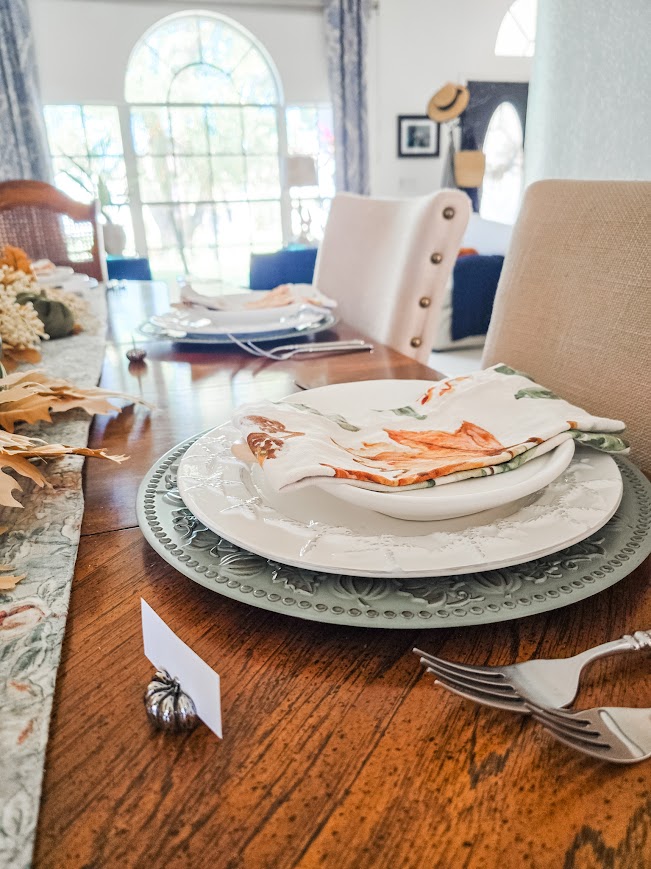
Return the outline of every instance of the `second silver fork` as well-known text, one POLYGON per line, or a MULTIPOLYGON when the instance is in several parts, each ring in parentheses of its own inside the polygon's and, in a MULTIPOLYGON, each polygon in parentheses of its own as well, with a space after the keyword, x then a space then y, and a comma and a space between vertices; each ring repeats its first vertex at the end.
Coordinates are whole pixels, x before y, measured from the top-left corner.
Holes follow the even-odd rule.
POLYGON ((328 342, 318 342, 306 344, 300 344, 284 345, 267 350, 250 341, 243 341, 230 334, 231 341, 243 350, 252 355, 276 361, 285 361, 297 355, 313 355, 311 354, 354 352, 373 350, 373 345, 361 339, 340 340, 328 342))
POLYGON ((436 678, 438 684, 455 694, 478 703, 500 709, 526 714, 530 713, 527 701, 539 706, 555 708, 561 708, 570 704, 576 696, 583 669, 597 659, 622 652, 651 650, 651 631, 638 631, 619 639, 602 644, 569 658, 533 660, 503 667, 476 666, 450 662, 416 649, 422 663, 436 678))

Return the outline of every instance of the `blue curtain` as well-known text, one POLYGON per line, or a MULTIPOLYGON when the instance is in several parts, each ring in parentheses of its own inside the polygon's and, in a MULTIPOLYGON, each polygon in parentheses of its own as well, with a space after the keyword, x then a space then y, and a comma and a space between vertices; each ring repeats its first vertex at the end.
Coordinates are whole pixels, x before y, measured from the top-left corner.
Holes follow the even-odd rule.
POLYGON ((0 181, 18 179, 50 180, 50 165, 38 88, 35 57, 30 20, 26 0, 0 0, 0 181))
POLYGON ((334 116, 337 181, 337 189, 362 194, 369 194, 369 163, 368 152, 366 59, 368 42, 368 26, 372 0, 325 0, 325 21, 329 74, 334 116))

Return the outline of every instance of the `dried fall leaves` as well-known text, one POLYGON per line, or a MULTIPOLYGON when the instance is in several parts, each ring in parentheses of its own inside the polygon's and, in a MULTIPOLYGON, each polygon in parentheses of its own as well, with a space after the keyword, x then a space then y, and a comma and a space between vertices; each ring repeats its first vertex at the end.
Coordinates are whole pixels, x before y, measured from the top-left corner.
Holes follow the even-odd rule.
POLYGON ((132 402, 136 400, 131 396, 95 387, 81 389, 63 380, 52 378, 42 371, 35 370, 14 373, 0 379, 0 506, 21 507, 20 503, 14 497, 13 492, 21 487, 15 477, 5 472, 10 468, 17 474, 30 479, 42 488, 46 483, 45 477, 31 460, 54 458, 71 454, 104 458, 118 463, 124 461, 126 456, 109 456, 104 449, 94 449, 47 443, 39 439, 16 434, 14 430, 17 422, 34 423, 52 421, 52 414, 78 408, 91 414, 112 412, 118 408, 109 399, 122 398, 132 402))

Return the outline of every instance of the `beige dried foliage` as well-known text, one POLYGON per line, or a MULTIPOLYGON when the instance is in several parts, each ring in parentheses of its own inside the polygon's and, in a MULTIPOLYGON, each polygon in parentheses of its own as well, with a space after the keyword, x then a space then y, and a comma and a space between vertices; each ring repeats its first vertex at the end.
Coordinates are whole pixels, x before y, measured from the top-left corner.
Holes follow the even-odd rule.
POLYGON ((71 454, 108 459, 115 462, 123 462, 126 457, 108 455, 104 449, 94 449, 47 443, 39 439, 23 436, 14 432, 16 423, 52 422, 52 413, 60 413, 75 408, 82 409, 90 414, 111 412, 119 409, 112 403, 112 399, 125 399, 132 403, 140 400, 126 394, 96 387, 81 389, 61 379, 52 378, 43 371, 35 370, 17 372, 0 378, 0 506, 21 507, 12 493, 21 487, 17 480, 7 470, 32 480, 39 488, 47 484, 42 472, 32 463, 34 459, 49 459, 71 454))
POLYGON ((12 433, 17 422, 35 423, 52 421, 51 414, 64 412, 73 409, 81 409, 92 415, 96 413, 109 413, 119 409, 110 401, 118 398, 132 403, 137 402, 149 407, 145 402, 125 393, 95 387, 79 388, 61 379, 53 378, 41 370, 15 372, 0 379, 0 427, 12 433))

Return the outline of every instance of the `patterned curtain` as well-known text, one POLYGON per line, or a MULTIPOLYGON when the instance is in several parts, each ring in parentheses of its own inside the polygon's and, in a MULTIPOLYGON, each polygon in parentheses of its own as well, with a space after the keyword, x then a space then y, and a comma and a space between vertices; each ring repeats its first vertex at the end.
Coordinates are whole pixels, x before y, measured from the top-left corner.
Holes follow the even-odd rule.
POLYGON ((334 115, 337 179, 338 190, 364 194, 369 194, 369 161, 368 154, 366 57, 371 0, 325 0, 325 20, 330 84, 334 115))
POLYGON ((25 179, 50 180, 50 161, 47 146, 38 88, 32 32, 26 0, 0 0, 0 180, 25 179))

